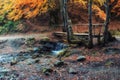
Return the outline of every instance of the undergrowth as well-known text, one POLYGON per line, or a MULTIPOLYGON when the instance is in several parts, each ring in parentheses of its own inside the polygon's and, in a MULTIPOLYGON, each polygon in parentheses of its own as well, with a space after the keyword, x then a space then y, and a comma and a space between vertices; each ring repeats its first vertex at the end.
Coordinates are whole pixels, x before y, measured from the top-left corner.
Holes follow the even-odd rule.
POLYGON ((115 35, 120 36, 120 30, 119 29, 117 30, 112 30, 109 32, 113 35, 115 35))
POLYGON ((21 21, 17 21, 7 20, 4 16, 0 16, 0 34, 2 34, 13 33, 17 31, 17 26, 20 22, 21 21))

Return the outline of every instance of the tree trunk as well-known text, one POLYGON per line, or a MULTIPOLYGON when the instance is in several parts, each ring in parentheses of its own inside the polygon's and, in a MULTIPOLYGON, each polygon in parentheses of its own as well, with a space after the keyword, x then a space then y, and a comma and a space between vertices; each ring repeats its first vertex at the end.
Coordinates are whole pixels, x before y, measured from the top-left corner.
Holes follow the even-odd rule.
POLYGON ((73 35, 74 37, 73 33, 72 26, 69 24, 68 23, 67 30, 67 37, 68 43, 72 43, 73 38, 74 40, 73 35))
POLYGON ((93 47, 93 41, 92 28, 92 0, 89 0, 88 5, 88 9, 89 21, 89 36, 88 47, 91 48, 93 47))
POLYGON ((104 38, 103 45, 105 45, 108 41, 109 36, 108 35, 108 28, 110 17, 110 7, 109 6, 110 0, 106 0, 106 19, 104 32, 104 38))
POLYGON ((66 32, 67 30, 67 26, 68 16, 66 4, 67 4, 67 0, 61 0, 60 3, 61 1, 61 6, 62 12, 61 10, 62 13, 64 26, 63 27, 63 32, 66 32))
POLYGON ((114 0, 113 4, 112 2, 111 4, 111 0, 106 0, 106 17, 105 28, 104 33, 104 37, 103 41, 104 39, 103 44, 104 45, 110 40, 112 36, 109 35, 111 35, 109 31, 108 32, 109 26, 108 28, 111 16, 111 11, 113 7, 117 4, 118 0, 114 0))

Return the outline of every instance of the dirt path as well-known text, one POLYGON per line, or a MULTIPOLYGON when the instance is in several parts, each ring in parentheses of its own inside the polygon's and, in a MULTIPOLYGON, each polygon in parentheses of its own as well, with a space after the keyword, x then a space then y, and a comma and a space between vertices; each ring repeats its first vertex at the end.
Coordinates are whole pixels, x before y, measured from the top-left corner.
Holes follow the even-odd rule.
POLYGON ((17 34, 5 35, 1 35, 0 38, 0 53, 3 54, 10 53, 14 53, 22 51, 26 51, 29 47, 24 46, 23 44, 25 44, 25 40, 27 40, 29 38, 36 38, 34 39, 39 40, 43 38, 48 37, 51 35, 47 33, 40 33, 34 34, 36 33, 32 34, 17 34))
POLYGON ((20 38, 30 38, 35 37, 33 38, 40 39, 46 37, 47 37, 51 34, 47 33, 38 33, 36 34, 18 34, 6 35, 2 35, 0 36, 0 40, 15 39, 20 38))

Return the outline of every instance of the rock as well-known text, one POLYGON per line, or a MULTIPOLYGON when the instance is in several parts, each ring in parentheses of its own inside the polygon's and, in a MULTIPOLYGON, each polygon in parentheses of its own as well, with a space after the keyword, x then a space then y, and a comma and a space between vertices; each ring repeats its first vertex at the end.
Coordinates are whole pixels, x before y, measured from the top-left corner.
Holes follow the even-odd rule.
POLYGON ((56 44, 55 42, 46 42, 48 43, 44 44, 44 48, 46 48, 52 50, 55 48, 56 44))
POLYGON ((23 61, 27 59, 25 56, 19 56, 18 60, 21 61, 23 61))
POLYGON ((35 52, 38 52, 40 50, 38 49, 40 48, 37 47, 33 48, 34 53, 35 52))
POLYGON ((25 43, 26 45, 31 46, 35 43, 36 39, 34 38, 28 38, 25 43))
POLYGON ((40 40, 40 44, 43 44, 50 41, 51 40, 47 37, 44 37, 44 38, 40 40))
POLYGON ((31 65, 39 62, 39 59, 27 59, 26 62, 27 65, 31 65))
POLYGON ((75 69, 71 68, 69 70, 69 74, 77 74, 78 73, 75 69))
POLYGON ((77 49, 74 49, 70 50, 70 53, 73 54, 78 54, 83 53, 79 50, 77 49))
POLYGON ((20 48, 21 46, 25 44, 25 39, 23 38, 19 38, 17 39, 9 40, 8 43, 10 43, 11 47, 15 48, 16 49, 20 48))
POLYGON ((35 47, 34 49, 33 47, 33 52, 36 53, 40 52, 42 48, 40 47, 35 47))
POLYGON ((42 67, 41 64, 36 64, 35 67, 36 71, 38 72, 42 71, 42 67))
POLYGON ((29 79, 26 80, 45 80, 42 78, 38 75, 30 75, 29 79))
POLYGON ((97 67, 104 66, 102 61, 98 62, 93 62, 89 64, 93 67, 97 67))
POLYGON ((10 72, 12 70, 8 69, 4 68, 6 67, 0 67, 0 73, 10 72))
POLYGON ((10 64, 12 66, 18 63, 16 59, 15 59, 11 61, 10 64))
POLYGON ((32 55, 32 59, 38 58, 40 56, 39 53, 35 53, 32 55))
POLYGON ((104 53, 107 54, 119 54, 120 53, 120 49, 118 48, 108 48, 104 50, 104 53))
POLYGON ((52 55, 54 55, 58 57, 62 57, 67 53, 68 49, 66 48, 67 49, 63 49, 56 51, 52 51, 52 55))
POLYGON ((55 62, 54 65, 56 67, 60 67, 64 65, 64 62, 63 61, 59 61, 59 60, 55 62))
POLYGON ((77 61, 85 61, 86 59, 86 57, 84 56, 79 56, 77 59, 77 61))
POLYGON ((8 40, 0 40, 0 44, 6 43, 8 40))
POLYGON ((41 60, 37 59, 36 58, 35 63, 37 63, 41 60))
POLYGON ((109 66, 114 65, 114 62, 113 61, 109 61, 105 63, 105 66, 109 66))
POLYGON ((7 43, 7 40, 0 40, 0 49, 1 49, 5 48, 6 44, 4 43, 7 43))
POLYGON ((51 68, 47 67, 45 68, 43 68, 42 72, 46 75, 50 75, 51 72, 52 74, 53 70, 51 68))

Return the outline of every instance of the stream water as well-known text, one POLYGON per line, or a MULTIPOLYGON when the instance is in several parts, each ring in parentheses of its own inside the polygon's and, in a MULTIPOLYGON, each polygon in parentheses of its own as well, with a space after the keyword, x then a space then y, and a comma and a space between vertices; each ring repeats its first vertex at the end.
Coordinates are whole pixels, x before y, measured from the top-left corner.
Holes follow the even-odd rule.
MULTIPOLYGON (((16 59, 18 61, 20 61, 26 59, 31 58, 35 51, 31 52, 33 53, 29 52, 31 53, 28 52, 24 53, 17 52, 3 53, 0 54, 0 63, 7 64, 5 63, 10 63, 12 61, 16 59)), ((50 55, 57 55, 61 52, 65 50, 63 49, 65 49, 69 46, 68 45, 63 43, 57 42, 46 42, 46 43, 41 46, 43 47, 40 47, 42 49, 40 50, 47 51, 50 53, 52 54, 50 55)), ((7 46, 11 47, 11 50, 12 48, 14 52, 15 51, 22 48, 20 47, 25 44, 24 43, 25 39, 21 38, 22 39, 8 40, 5 42, 0 44, 5 44, 2 46, 9 47, 7 46)), ((36 48, 37 50, 38 48, 39 47, 36 48)), ((5 49, 7 48, 2 48, 5 49)))
POLYGON ((56 47, 51 51, 52 53, 52 55, 57 55, 62 52, 67 48, 68 48, 68 45, 67 45, 63 43, 57 42, 59 43, 55 43, 57 44, 53 47, 56 47))

